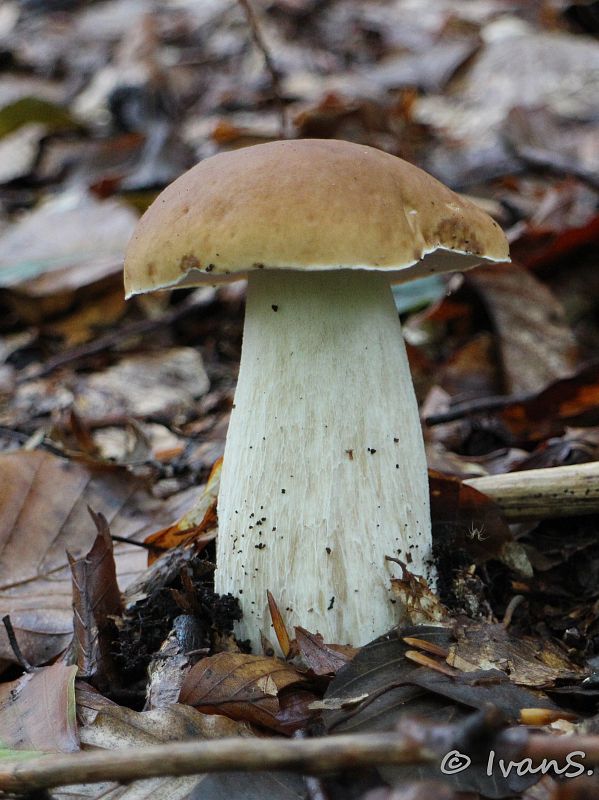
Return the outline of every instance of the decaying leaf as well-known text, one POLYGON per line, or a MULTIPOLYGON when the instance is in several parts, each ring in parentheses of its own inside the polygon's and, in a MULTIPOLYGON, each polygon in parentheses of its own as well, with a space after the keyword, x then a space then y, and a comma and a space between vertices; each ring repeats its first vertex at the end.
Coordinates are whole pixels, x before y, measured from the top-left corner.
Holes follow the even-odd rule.
MULTIPOLYGON (((214 465, 202 493, 193 507, 176 522, 152 534, 146 538, 145 543, 151 545, 159 550, 167 550, 173 547, 185 545, 193 541, 197 548, 213 539, 216 535, 217 518, 216 513, 217 498, 220 485, 220 478, 222 462, 222 457, 214 465)), ((150 551, 148 558, 149 565, 158 557, 156 551, 150 551)))
MULTIPOLYGON (((398 636, 382 637, 363 648, 353 660, 337 674, 324 696, 328 709, 323 714, 328 732, 382 731, 396 729, 401 718, 428 720, 436 723, 465 721, 467 715, 466 708, 481 709, 491 704, 501 711, 507 719, 518 720, 523 709, 536 707, 558 712, 558 707, 546 697, 514 684, 507 673, 496 669, 481 670, 471 673, 463 673, 455 670, 418 667, 406 655, 417 646, 424 653, 428 653, 432 664, 436 658, 446 667, 444 657, 450 650, 454 635, 449 627, 417 626, 400 630, 398 636)), ((445 777, 456 790, 480 792, 483 796, 497 798, 510 796, 538 780, 536 775, 503 777, 499 774, 488 775, 484 765, 473 763, 469 769, 445 777)), ((439 765, 385 767, 379 771, 388 782, 401 785, 410 780, 439 779, 439 765)), ((465 637, 469 626, 464 625, 465 637)))
POLYGON ((280 694, 283 690, 302 685, 306 680, 296 669, 274 658, 238 653, 221 653, 201 660, 192 668, 183 684, 180 695, 180 702, 192 705, 205 713, 222 714, 234 719, 242 719, 275 730, 280 728, 278 716, 281 709, 280 694))
POLYGON ((402 578, 391 578, 392 591, 399 607, 405 615, 405 620, 415 625, 441 623, 447 619, 448 612, 437 596, 431 589, 424 578, 412 574, 401 561, 400 564, 403 571, 402 578))
MULTIPOLYGON (((133 539, 142 538, 164 520, 164 511, 170 516, 177 511, 177 502, 171 505, 171 512, 160 503, 149 498, 140 482, 124 469, 92 469, 74 461, 70 462, 43 451, 0 454, 0 613, 10 615, 21 648, 29 662, 39 665, 61 652, 68 644, 72 635, 72 584, 66 553, 67 548, 75 555, 85 552, 92 546, 95 536, 94 526, 89 516, 88 506, 105 516, 114 534, 133 539)), ((138 577, 147 564, 145 550, 119 542, 114 549, 119 583, 122 590, 138 577)), ((0 630, 0 658, 13 662, 14 656, 4 633, 0 630)))
POLYGON ((574 336, 566 321, 563 307, 557 298, 533 274, 514 264, 506 265, 502 264, 468 274, 466 280, 479 293, 493 320, 496 329, 507 393, 542 391, 552 381, 571 374, 577 365, 578 350, 574 336))
POLYGON ((75 403, 78 413, 84 418, 105 418, 113 416, 156 416, 182 414, 192 409, 196 400, 208 391, 209 381, 199 352, 192 347, 161 350, 127 357, 115 365, 81 380, 75 391, 75 403))
POLYGON ((315 675, 333 675, 353 658, 358 651, 356 648, 326 645, 320 634, 313 634, 301 627, 295 628, 297 646, 304 662, 315 675))
POLYGON ((75 715, 75 695, 74 684, 77 668, 60 663, 25 674, 15 681, 0 684, 0 737, 3 747, 12 749, 39 750, 47 752, 72 752, 79 749, 79 740, 75 715))
POLYGON ((497 669, 503 670, 514 684, 530 687, 546 687, 554 685, 557 680, 575 679, 585 673, 570 660, 564 652, 549 640, 544 640, 541 648, 538 640, 530 637, 514 636, 501 624, 470 623, 463 627, 458 624, 455 628, 456 642, 450 646, 447 662, 463 671, 497 669))
POLYGON ((103 514, 95 514, 92 509, 91 514, 98 532, 91 550, 78 560, 68 554, 73 581, 74 643, 80 677, 85 678, 100 686, 116 685, 116 678, 111 650, 115 632, 114 621, 122 612, 122 601, 117 582, 112 540, 107 522, 103 514))

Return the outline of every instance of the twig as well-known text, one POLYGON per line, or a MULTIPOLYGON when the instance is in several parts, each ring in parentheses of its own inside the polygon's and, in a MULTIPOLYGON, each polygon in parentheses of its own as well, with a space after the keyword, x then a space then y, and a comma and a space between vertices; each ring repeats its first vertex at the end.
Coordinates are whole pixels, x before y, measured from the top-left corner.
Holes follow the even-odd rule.
POLYGON ((245 14, 251 33, 252 38, 256 46, 261 52, 264 58, 266 68, 270 76, 273 96, 279 109, 280 117, 280 134, 281 138, 287 138, 287 113, 285 104, 282 95, 279 72, 275 65, 262 34, 252 5, 250 0, 238 0, 245 14))
MULTIPOLYGON (((442 736, 433 750, 426 742, 435 743, 435 729, 451 726, 426 726, 419 722, 419 739, 397 732, 329 736, 306 740, 235 738, 168 743, 142 748, 129 748, 113 751, 97 751, 62 755, 52 754, 11 763, 5 759, 0 762, 0 792, 20 792, 72 784, 112 781, 127 783, 134 780, 166 776, 177 776, 230 771, 275 771, 288 770, 315 775, 365 767, 436 762, 440 757, 439 745, 443 742, 449 752, 452 742, 442 736)), ((571 736, 529 735, 524 728, 514 728, 491 738, 488 744, 499 755, 509 753, 511 758, 531 758, 535 764, 547 758, 564 764, 569 754, 579 753, 578 760, 584 762, 585 769, 599 764, 599 736, 571 736)))
POLYGON ((452 405, 446 412, 430 415, 424 419, 425 425, 432 426, 454 421, 473 414, 482 413, 499 410, 516 403, 524 403, 537 397, 537 393, 531 392, 508 395, 498 395, 481 398, 477 398, 452 405))
POLYGON ((156 546, 145 542, 141 542, 135 541, 126 537, 120 536, 115 534, 111 534, 111 539, 115 542, 123 543, 144 549, 148 551, 156 553, 161 553, 165 551, 161 548, 156 546))
POLYGON ((17 385, 43 377, 64 366, 122 345, 127 338, 134 337, 149 333, 157 329, 171 325, 195 309, 207 305, 207 298, 209 294, 194 293, 176 306, 157 318, 146 319, 133 322, 84 344, 60 353, 43 364, 38 369, 17 377, 17 385))
POLYGON ((34 671, 35 667, 28 662, 21 650, 9 615, 7 614, 2 619, 3 624, 4 624, 11 648, 19 665, 22 667, 25 672, 30 673, 34 671))
POLYGON ((356 735, 341 735, 305 740, 231 738, 168 743, 141 748, 59 755, 54 754, 12 764, 0 761, 0 791, 20 791, 72 784, 114 781, 124 783, 143 778, 200 774, 205 772, 293 770, 302 773, 317 774, 369 765, 416 763, 433 760, 434 754, 426 748, 406 741, 406 737, 393 733, 356 735))
POLYGON ((492 498, 499 507, 504 517, 509 520, 518 520, 585 515, 599 513, 599 462, 591 462, 583 464, 530 470, 467 479, 462 482, 492 498))

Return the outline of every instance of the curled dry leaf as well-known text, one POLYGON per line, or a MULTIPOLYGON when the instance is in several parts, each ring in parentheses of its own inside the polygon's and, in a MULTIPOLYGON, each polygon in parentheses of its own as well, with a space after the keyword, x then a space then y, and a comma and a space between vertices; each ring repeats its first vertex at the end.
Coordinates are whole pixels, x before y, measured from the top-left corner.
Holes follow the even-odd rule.
POLYGON ((306 665, 316 676, 333 675, 341 668, 351 660, 358 650, 347 646, 330 646, 325 644, 321 634, 313 634, 301 627, 295 627, 297 647, 306 665))
POLYGON ((436 595, 430 588, 424 578, 412 574, 405 565, 399 562, 403 570, 402 578, 391 578, 392 591, 397 600, 398 606, 403 609, 404 619, 415 625, 422 624, 440 623, 446 620, 448 616, 448 612, 436 595))
POLYGON ((115 630, 113 620, 122 613, 122 601, 117 582, 113 548, 109 527, 104 516, 91 511, 92 518, 97 529, 98 534, 91 549, 84 557, 77 559, 68 554, 73 581, 74 639, 80 678, 84 677, 99 685, 116 684, 113 660, 111 655, 115 630))
POLYGON ((281 710, 280 693, 285 690, 305 683, 306 679, 296 669, 274 658, 240 653, 221 653, 202 660, 192 668, 183 684, 179 698, 180 702, 192 705, 204 713, 221 714, 237 720, 243 720, 276 730, 280 729, 278 717, 281 710))
MULTIPOLYGON (((152 546, 158 550, 166 550, 193 542, 199 550, 217 535, 217 516, 216 512, 222 462, 221 457, 215 463, 202 493, 194 505, 176 522, 152 534, 145 539, 145 543, 152 546)), ((157 551, 149 551, 148 562, 151 565, 158 556, 157 551)))

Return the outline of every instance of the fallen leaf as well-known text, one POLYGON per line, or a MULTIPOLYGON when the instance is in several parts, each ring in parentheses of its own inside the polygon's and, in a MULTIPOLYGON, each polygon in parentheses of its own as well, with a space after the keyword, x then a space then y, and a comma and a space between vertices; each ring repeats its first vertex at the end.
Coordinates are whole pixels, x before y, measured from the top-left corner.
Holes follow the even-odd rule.
POLYGON ((478 293, 490 314, 496 330, 507 393, 530 392, 540 391, 553 381, 572 373, 577 366, 578 350, 574 336, 566 321, 564 310, 557 298, 531 273, 515 265, 493 266, 467 274, 466 280, 478 293))
POLYGON ((317 676, 333 675, 346 664, 350 661, 358 649, 346 648, 342 651, 337 650, 325 644, 321 634, 313 634, 300 627, 296 627, 295 630, 297 646, 300 654, 307 667, 317 676))
POLYGON ((99 201, 77 190, 71 190, 50 200, 24 216, 16 223, 0 234, 0 286, 11 286, 53 270, 77 267, 84 263, 91 269, 102 269, 106 274, 107 264, 113 272, 121 259, 127 242, 136 224, 137 216, 131 209, 113 200, 99 201))
POLYGON ((191 670, 182 685, 179 701, 191 705, 205 713, 222 714, 234 719, 247 721, 275 730, 279 729, 278 715, 281 709, 279 695, 282 690, 305 683, 305 678, 291 666, 274 658, 236 653, 221 653, 201 660, 191 670))
MULTIPOLYGON (((65 549, 83 553, 92 546, 96 534, 87 509, 91 507, 106 517, 114 533, 127 538, 143 538, 165 515, 172 516, 182 499, 170 500, 170 507, 149 498, 138 481, 123 468, 96 470, 62 459, 44 451, 19 452, 0 455, 0 615, 10 614, 19 644, 30 664, 42 664, 65 649, 72 637, 72 585, 65 549)), ((146 554, 141 548, 120 543, 115 546, 118 579, 122 591, 138 577, 146 567, 146 554)), ((14 657, 6 636, 0 631, 0 658, 11 663, 14 657)), ((190 502, 187 493, 182 502, 190 502)))
POLYGON ((112 540, 105 516, 90 511, 98 533, 90 552, 77 559, 68 554, 73 581, 74 641, 80 677, 90 680, 100 687, 115 686, 117 682, 112 653, 116 631, 114 620, 122 614, 122 601, 117 582, 112 540))
POLYGON ((25 674, 17 680, 0 685, 0 739, 3 747, 13 749, 38 750, 49 752, 74 752, 80 748, 75 715, 75 699, 74 682, 78 667, 57 663, 25 674))
POLYGON ((551 435, 562 434, 566 425, 586 426, 599 424, 599 364, 592 362, 580 369, 574 375, 555 381, 534 396, 520 401, 508 402, 496 414, 517 441, 541 441, 551 435))
POLYGON ((593 123, 574 123, 570 121, 565 122, 543 106, 535 108, 514 107, 509 113, 503 127, 504 135, 521 158, 534 166, 543 166, 570 175, 576 175, 592 183, 598 181, 599 169, 599 157, 597 153, 597 129, 593 123))
MULTIPOLYGON (((183 546, 193 541, 197 546, 204 545, 216 536, 217 520, 216 510, 222 464, 222 457, 214 464, 206 484, 196 503, 176 522, 152 534, 146 538, 145 543, 161 550, 167 550, 173 547, 183 546)), ((148 558, 148 564, 152 564, 158 556, 157 552, 149 551, 148 558)))
POLYGON ((81 126, 66 108, 39 97, 23 97, 0 108, 0 139, 27 124, 36 123, 42 123, 47 130, 75 130, 81 126))
POLYGON ((448 663, 463 671, 494 669, 499 669, 507 673, 511 682, 522 686, 538 688, 552 686, 559 680, 580 677, 584 672, 567 657, 564 651, 545 638, 541 647, 538 640, 531 637, 512 635, 503 625, 471 622, 463 627, 459 625, 455 627, 456 642, 449 647, 448 663))
POLYGON ((196 400, 209 390, 209 382, 199 350, 189 347, 166 349, 125 357, 115 365, 107 369, 79 379, 75 392, 75 402, 76 410, 82 418, 100 419, 114 416, 168 416, 187 412, 194 408, 196 400))
POLYGON ((392 592, 399 608, 404 616, 405 620, 413 624, 441 623, 447 619, 448 612, 430 586, 427 580, 420 576, 412 574, 403 563, 399 562, 403 572, 401 578, 391 578, 391 584, 392 592))
MULTIPOLYGON (((183 741, 193 739, 215 739, 233 736, 250 737, 254 735, 249 726, 220 716, 203 715, 189 706, 175 705, 163 709, 139 712, 117 705, 83 685, 77 691, 77 708, 84 721, 80 728, 82 749, 91 751, 104 750, 115 750, 127 747, 142 747, 166 742, 183 741)), ((70 800, 74 797, 96 798, 101 800, 183 800, 192 796, 208 800, 213 800, 217 797, 235 797, 217 793, 217 789, 226 784, 229 773, 222 775, 199 775, 179 777, 167 777, 136 781, 126 786, 115 783, 88 784, 53 790, 53 796, 60 800, 70 800)), ((259 776, 266 784, 272 776, 259 776)))

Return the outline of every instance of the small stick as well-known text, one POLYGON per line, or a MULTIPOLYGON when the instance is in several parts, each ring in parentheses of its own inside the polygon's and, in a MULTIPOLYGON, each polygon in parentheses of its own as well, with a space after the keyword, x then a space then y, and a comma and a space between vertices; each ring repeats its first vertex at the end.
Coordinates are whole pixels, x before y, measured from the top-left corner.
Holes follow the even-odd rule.
POLYGON ((280 75, 278 70, 267 47, 250 0, 238 0, 245 14, 251 33, 252 38, 256 46, 261 52, 264 58, 266 68, 270 76, 273 95, 279 108, 280 116, 280 135, 282 139, 287 138, 287 116, 285 104, 283 100, 280 82, 280 75))
POLYGON ((12 764, 3 759, 0 763, 0 792, 16 792, 73 784, 112 781, 123 783, 145 778, 200 774, 205 772, 287 770, 310 774, 320 774, 366 766, 430 761, 435 757, 430 750, 393 732, 361 735, 339 735, 302 740, 274 739, 249 739, 242 737, 169 743, 138 748, 65 754, 53 754, 12 764))
POLYGON ((432 426, 454 421, 473 414, 482 413, 499 410, 516 403, 524 403, 537 397, 537 394, 533 392, 527 392, 508 395, 499 395, 473 399, 454 404, 447 411, 430 415, 424 419, 425 425, 432 426))
MULTIPOLYGON (((292 770, 300 773, 316 775, 363 767, 436 762, 441 757, 424 744, 398 732, 389 731, 381 733, 335 735, 310 739, 249 739, 244 737, 164 743, 147 747, 65 754, 50 754, 35 758, 10 762, 7 758, 0 761, 0 792, 21 792, 72 784, 114 781, 122 783, 154 777, 191 775, 211 772, 292 770)), ((515 728, 497 736, 488 746, 501 753, 504 747, 517 759, 531 758, 535 764, 553 758, 562 765, 573 752, 586 769, 599 765, 599 735, 558 736, 527 733, 523 728, 515 728)), ((419 730, 426 736, 421 723, 419 730)), ((448 739, 448 751, 453 746, 448 739)), ((428 733, 434 733, 434 725, 428 733)))
POLYGON ((21 650, 9 615, 5 615, 2 619, 3 624, 4 624, 11 648, 18 663, 26 673, 32 673, 36 668, 28 662, 21 650))
POLYGON ((515 521, 520 520, 583 515, 599 513, 599 462, 590 462, 582 464, 530 470, 466 479, 463 482, 493 499, 506 519, 515 521))

